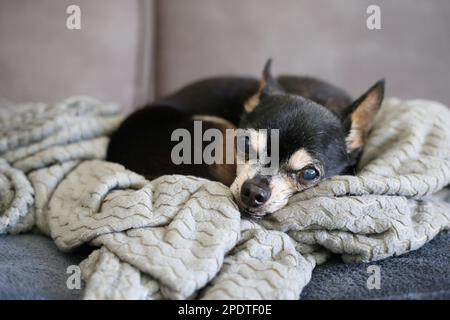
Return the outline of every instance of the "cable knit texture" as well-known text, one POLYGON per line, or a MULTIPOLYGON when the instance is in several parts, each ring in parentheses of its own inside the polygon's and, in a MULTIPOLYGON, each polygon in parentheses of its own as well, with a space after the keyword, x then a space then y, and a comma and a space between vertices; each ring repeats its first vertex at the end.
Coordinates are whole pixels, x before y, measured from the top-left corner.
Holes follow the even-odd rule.
POLYGON ((297 299, 310 278, 314 265, 322 263, 332 254, 340 254, 345 262, 369 262, 401 254, 419 248, 443 230, 450 230, 450 204, 447 186, 450 182, 450 111, 443 105, 430 101, 389 99, 384 103, 360 160, 358 173, 354 176, 338 176, 321 182, 318 186, 293 196, 286 207, 258 222, 242 218, 228 188, 219 183, 189 176, 165 176, 149 181, 117 164, 104 161, 109 134, 119 125, 123 118, 117 106, 85 97, 74 97, 55 105, 35 104, 14 107, 0 113, 0 233, 20 233, 36 228, 53 239, 60 250, 69 251, 85 243, 98 248, 81 263, 86 299, 297 299))

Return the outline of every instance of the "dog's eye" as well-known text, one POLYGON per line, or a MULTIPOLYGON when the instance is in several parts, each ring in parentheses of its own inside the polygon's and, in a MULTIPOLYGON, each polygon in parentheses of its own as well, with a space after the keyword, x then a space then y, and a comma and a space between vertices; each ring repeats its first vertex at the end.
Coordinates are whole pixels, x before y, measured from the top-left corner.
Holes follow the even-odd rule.
POLYGON ((310 182, 315 180, 319 177, 319 173, 317 169, 313 167, 306 167, 299 172, 299 175, 300 179, 306 182, 310 182))

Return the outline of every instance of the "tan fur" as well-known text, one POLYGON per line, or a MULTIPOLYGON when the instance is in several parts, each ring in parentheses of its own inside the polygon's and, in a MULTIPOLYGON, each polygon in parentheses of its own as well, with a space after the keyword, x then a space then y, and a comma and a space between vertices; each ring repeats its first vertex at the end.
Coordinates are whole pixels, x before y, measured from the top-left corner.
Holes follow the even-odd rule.
MULTIPOLYGON (((230 186, 236 178, 236 168, 235 161, 231 164, 226 164, 226 154, 227 150, 234 150, 231 145, 229 149, 227 149, 227 141, 228 140, 224 139, 223 149, 222 154, 223 155, 222 164, 215 163, 209 166, 208 170, 212 176, 216 178, 219 181, 227 186, 230 186)), ((213 123, 222 133, 223 136, 226 137, 226 129, 236 129, 236 127, 230 122, 225 119, 219 117, 206 115, 196 115, 192 117, 193 120, 204 121, 209 123, 213 123)))
POLYGON ((256 154, 261 154, 266 151, 267 145, 267 138, 266 134, 262 131, 257 130, 249 129, 250 137, 250 142, 252 147, 256 154))
POLYGON ((303 168, 308 165, 312 164, 313 163, 313 159, 309 153, 304 149, 301 149, 297 151, 289 158, 288 165, 291 170, 299 170, 303 168))
POLYGON ((227 186, 231 186, 231 185, 235 179, 236 175, 236 166, 233 164, 214 164, 209 167, 209 171, 216 179, 222 183, 227 186))
POLYGON ((364 145, 366 137, 370 130, 372 129, 373 123, 379 109, 381 100, 379 93, 375 89, 367 95, 367 96, 359 105, 353 113, 352 112, 351 119, 352 123, 350 131, 346 139, 347 151, 350 152, 360 148, 364 145))
POLYGON ((364 144, 364 131, 357 127, 357 125, 353 124, 352 125, 350 131, 347 137, 346 138, 347 152, 350 152, 349 153, 354 150, 361 148, 364 144))
MULTIPOLYGON (((220 117, 208 115, 194 115, 192 118, 193 120, 209 122, 215 123, 220 126, 223 127, 235 129, 235 127, 232 123, 225 119, 220 117)), ((219 128, 219 129, 223 130, 220 128, 219 128)))
POLYGON ((244 108, 247 113, 249 113, 253 111, 259 103, 260 101, 260 94, 261 96, 263 90, 266 85, 267 81, 267 79, 263 76, 260 81, 259 84, 258 91, 252 96, 244 103, 244 108))
POLYGON ((273 212, 283 207, 287 203, 290 196, 297 191, 297 187, 295 183, 291 178, 284 175, 279 174, 273 176, 271 180, 270 186, 271 190, 271 195, 269 199, 265 205, 265 214, 273 212))

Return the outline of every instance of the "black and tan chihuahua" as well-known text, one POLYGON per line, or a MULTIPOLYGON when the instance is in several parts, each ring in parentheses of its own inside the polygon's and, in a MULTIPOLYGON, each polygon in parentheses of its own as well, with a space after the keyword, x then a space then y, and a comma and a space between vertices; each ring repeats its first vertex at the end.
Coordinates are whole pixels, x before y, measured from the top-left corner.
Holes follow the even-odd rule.
MULTIPOLYGON (((384 91, 384 80, 379 81, 358 99, 354 101, 342 90, 328 83, 308 77, 281 76, 276 79, 271 75, 271 59, 266 64, 261 79, 238 77, 221 77, 198 81, 131 114, 111 137, 106 160, 121 163, 127 168, 152 179, 165 174, 175 174, 192 175, 222 182, 230 187, 234 197, 242 212, 258 218, 282 208, 292 194, 306 189, 331 176, 342 174, 351 174, 358 159, 383 99, 384 91), (279 165, 271 172, 262 174, 264 165, 257 162, 236 161, 238 164, 175 164, 171 158, 171 151, 177 143, 171 138, 175 129, 183 128, 193 133, 195 121, 202 121, 202 131, 213 128, 225 133, 227 129, 240 128, 252 132, 245 140, 245 150, 270 149, 270 144, 264 130, 278 129, 279 143, 278 147, 279 165)), ((205 147, 206 141, 199 146, 192 142, 192 149, 205 147)))

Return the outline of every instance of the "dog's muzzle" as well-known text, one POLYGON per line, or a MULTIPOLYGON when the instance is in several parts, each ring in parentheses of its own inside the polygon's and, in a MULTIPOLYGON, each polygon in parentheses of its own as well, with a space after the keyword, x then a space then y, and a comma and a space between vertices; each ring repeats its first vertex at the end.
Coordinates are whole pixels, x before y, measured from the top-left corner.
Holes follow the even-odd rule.
POLYGON ((267 202, 271 195, 271 189, 269 184, 269 180, 263 176, 257 176, 244 182, 241 188, 240 197, 241 202, 248 208, 246 209, 253 210, 259 208, 267 202))

